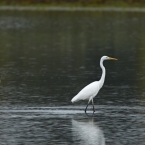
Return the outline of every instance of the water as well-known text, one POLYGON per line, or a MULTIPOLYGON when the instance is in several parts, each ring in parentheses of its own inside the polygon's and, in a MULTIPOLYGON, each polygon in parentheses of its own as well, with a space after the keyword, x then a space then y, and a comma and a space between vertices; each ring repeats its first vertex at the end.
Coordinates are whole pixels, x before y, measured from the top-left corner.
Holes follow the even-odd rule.
POLYGON ((1 81, 0 86, 0 141, 3 145, 8 144, 12 145, 21 144, 66 145, 70 144, 75 145, 113 145, 144 145, 145 139, 145 79, 144 75, 145 69, 145 45, 144 41, 145 35, 145 18, 144 13, 134 12, 121 12, 85 11, 68 11, 12 11, 1 11, 0 16, 0 77, 1 81), (99 79, 101 75, 101 70, 99 66, 100 56, 106 55, 118 58, 118 61, 104 61, 107 72, 106 78, 104 86, 94 100, 96 112, 92 117, 92 106, 88 106, 88 116, 83 113, 87 102, 83 101, 73 104, 70 101, 82 88, 91 82, 99 79))

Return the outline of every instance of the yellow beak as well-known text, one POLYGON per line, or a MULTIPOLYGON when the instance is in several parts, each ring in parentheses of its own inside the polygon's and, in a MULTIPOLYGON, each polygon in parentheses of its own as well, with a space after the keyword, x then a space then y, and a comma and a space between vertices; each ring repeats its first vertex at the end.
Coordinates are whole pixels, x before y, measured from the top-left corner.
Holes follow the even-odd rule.
POLYGON ((109 57, 109 60, 117 60, 119 59, 109 57))

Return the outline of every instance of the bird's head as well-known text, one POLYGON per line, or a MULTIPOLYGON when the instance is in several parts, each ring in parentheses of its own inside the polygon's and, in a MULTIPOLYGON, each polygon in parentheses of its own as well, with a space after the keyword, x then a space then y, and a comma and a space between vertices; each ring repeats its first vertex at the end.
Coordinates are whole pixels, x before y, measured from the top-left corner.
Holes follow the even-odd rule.
POLYGON ((104 56, 100 59, 105 60, 118 60, 118 59, 106 56, 104 56))

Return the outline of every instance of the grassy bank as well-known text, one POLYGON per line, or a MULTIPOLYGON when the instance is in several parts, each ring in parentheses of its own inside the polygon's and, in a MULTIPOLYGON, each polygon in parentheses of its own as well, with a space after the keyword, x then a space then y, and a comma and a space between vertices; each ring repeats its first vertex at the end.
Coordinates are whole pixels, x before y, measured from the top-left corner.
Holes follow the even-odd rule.
POLYGON ((46 7, 57 6, 62 7, 60 6, 67 7, 109 7, 107 6, 112 7, 145 7, 145 0, 1 0, 0 2, 0 6, 41 6, 46 7))

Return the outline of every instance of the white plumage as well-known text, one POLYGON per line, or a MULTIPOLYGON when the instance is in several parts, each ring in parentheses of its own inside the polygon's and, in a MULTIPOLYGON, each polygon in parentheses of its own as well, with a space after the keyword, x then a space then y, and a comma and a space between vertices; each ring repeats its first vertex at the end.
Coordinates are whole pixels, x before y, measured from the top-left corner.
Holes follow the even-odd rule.
POLYGON ((95 97, 100 89, 98 81, 94 81, 96 82, 93 82, 82 89, 71 101, 72 103, 76 102, 80 100, 89 100, 89 101, 95 97))
POLYGON ((80 100, 89 100, 85 110, 85 114, 87 109, 87 108, 90 102, 91 101, 92 101, 93 107, 93 111, 95 112, 94 106, 93 99, 98 93, 99 91, 102 87, 104 83, 105 79, 106 71, 104 66, 103 65, 103 61, 106 60, 117 60, 116 58, 112 58, 107 56, 103 56, 102 58, 101 56, 100 62, 100 66, 102 69, 102 75, 100 80, 98 81, 93 82, 88 85, 81 90, 77 95, 73 97, 71 101, 72 103, 76 102, 80 100))

